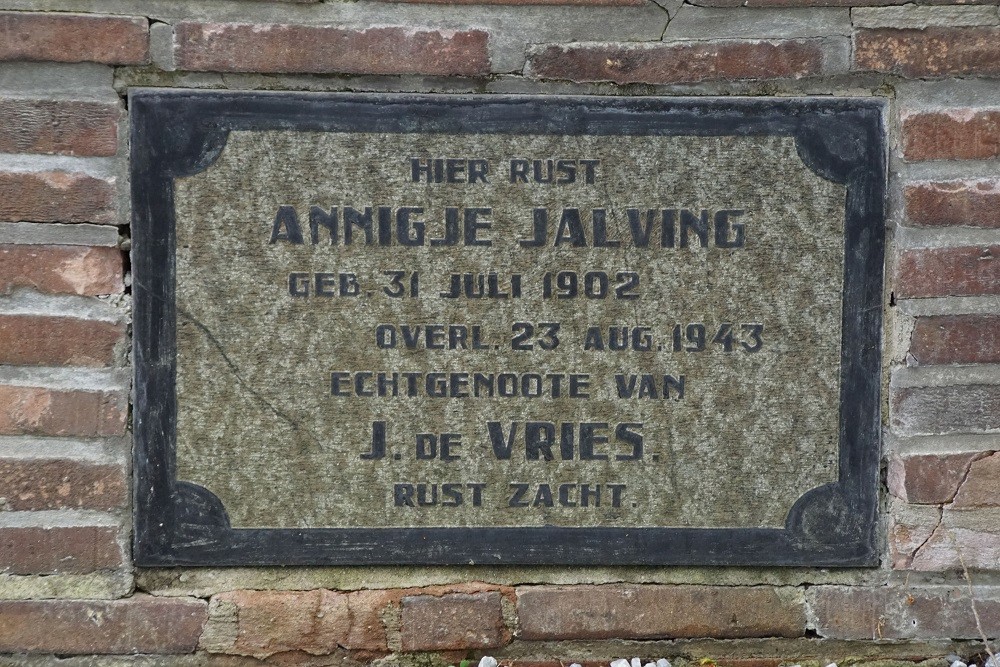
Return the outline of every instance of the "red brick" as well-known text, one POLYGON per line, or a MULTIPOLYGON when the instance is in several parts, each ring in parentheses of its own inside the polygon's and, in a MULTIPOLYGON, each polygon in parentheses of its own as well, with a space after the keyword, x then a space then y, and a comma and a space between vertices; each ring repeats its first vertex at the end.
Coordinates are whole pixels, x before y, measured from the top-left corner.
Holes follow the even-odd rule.
POLYGON ((407 74, 472 76, 489 74, 490 70, 487 33, 480 30, 455 31, 401 27, 375 27, 363 30, 329 26, 232 24, 183 22, 175 26, 175 58, 178 69, 197 71, 285 73, 407 74))
POLYGON ((0 572, 16 575, 45 574, 83 574, 105 569, 120 568, 123 564, 123 554, 118 542, 117 529, 103 526, 49 527, 0 527, 0 572))
POLYGON ((10 315, 0 314, 0 364, 27 365, 47 365, 108 366, 113 362, 116 349, 123 340, 125 333, 125 324, 65 317, 36 315, 10 315))
POLYGON ((950 76, 993 75, 1000 73, 1000 27, 926 27, 921 29, 876 28, 856 30, 854 37, 854 62, 857 69, 891 73, 913 78, 950 76))
POLYGON ((953 364, 1000 363, 1000 315, 955 315, 917 318, 911 340, 910 353, 915 360, 922 364, 953 364))
POLYGON ((904 190, 906 212, 909 222, 917 226, 964 226, 984 228, 1000 228, 1000 180, 969 180, 965 181, 930 182, 908 185, 904 190))
POLYGON ((501 595, 495 591, 471 594, 450 594, 439 596, 422 595, 406 597, 402 599, 401 627, 402 647, 404 651, 455 650, 497 648, 510 642, 510 634, 504 623, 501 604, 501 595))
POLYGON ((956 509, 966 509, 984 507, 995 507, 1000 506, 1000 491, 996 482, 1000 479, 1000 453, 994 453, 987 456, 983 456, 972 462, 968 469, 968 474, 955 496, 951 508, 956 509))
POLYGON ((26 153, 59 154, 83 156, 114 156, 117 152, 117 124, 121 113, 118 105, 100 102, 42 100, 29 99, 0 99, 0 153, 26 153))
POLYGON ((15 61, 93 62, 114 65, 141 64, 148 61, 148 46, 149 42, 148 21, 143 18, 117 17, 86 14, 14 12, 0 12, 0 60, 15 61))
POLYGON ((210 651, 263 658, 288 651, 302 651, 316 655, 332 654, 339 648, 373 651, 387 651, 387 636, 379 614, 393 599, 391 593, 380 591, 334 592, 326 590, 299 591, 260 591, 245 590, 222 593, 213 597, 212 608, 227 616, 227 607, 235 607, 237 626, 235 640, 232 644, 205 646, 210 651))
POLYGON ((652 84, 690 83, 713 80, 796 78, 820 73, 824 54, 814 41, 770 41, 735 41, 699 42, 688 44, 598 44, 552 45, 538 48, 529 55, 528 61, 531 75, 540 79, 553 79, 583 82, 647 83, 652 84))
POLYGON ((127 483, 123 467, 111 464, 102 464, 61 459, 0 459, 0 488, 5 499, 5 508, 9 510, 45 510, 66 508, 104 510, 124 507, 127 499, 127 483))
MULTIPOLYGON (((967 587, 874 588, 818 586, 810 589, 819 636, 827 638, 861 640, 884 639, 978 639, 979 636, 967 587)), ((987 589, 981 589, 976 596, 976 604, 987 636, 994 637, 1000 633, 1000 600, 990 596, 987 589)))
POLYGON ((0 294, 9 294, 14 288, 27 287, 44 293, 90 295, 121 294, 124 290, 123 275, 123 254, 119 249, 110 247, 13 245, 0 245, 0 294))
POLYGON ((769 587, 736 587, 645 585, 610 585, 606 586, 537 587, 519 589, 517 605, 521 639, 532 640, 584 639, 733 638, 766 637, 798 637, 804 635, 806 620, 802 602, 769 587))
POLYGON ((160 598, 138 595, 128 599, 108 601, 56 600, 34 601, 0 601, 0 625, 4 630, 0 635, 0 652, 17 653, 93 654, 166 654, 189 653, 195 650, 208 613, 205 601, 180 598, 160 598))
POLYGON ((909 455, 894 458, 890 461, 888 469, 888 486, 891 493, 901 499, 914 504, 941 504, 951 502, 967 472, 972 461, 978 455, 974 453, 957 454, 909 455))
POLYGON ((957 385, 938 387, 908 387, 893 390, 890 404, 892 425, 901 435, 926 435, 956 433, 973 433, 1000 430, 1000 385, 957 385))
POLYGON ((1000 245, 972 247, 921 248, 904 251, 899 260, 894 294, 899 298, 912 298, 958 296, 979 296, 1000 294, 1000 245))
POLYGON ((122 392, 49 389, 42 387, 0 385, 0 434, 7 435, 30 434, 60 436, 112 436, 124 434, 126 422, 126 397, 122 392))
POLYGON ((42 172, 0 172, 0 221, 77 222, 110 223, 115 222, 114 197, 114 186, 112 181, 84 174, 58 171, 42 172))
POLYGON ((911 161, 965 159, 973 160, 1000 157, 1000 110, 951 109, 941 112, 904 114, 902 121, 903 147, 904 158, 911 161))

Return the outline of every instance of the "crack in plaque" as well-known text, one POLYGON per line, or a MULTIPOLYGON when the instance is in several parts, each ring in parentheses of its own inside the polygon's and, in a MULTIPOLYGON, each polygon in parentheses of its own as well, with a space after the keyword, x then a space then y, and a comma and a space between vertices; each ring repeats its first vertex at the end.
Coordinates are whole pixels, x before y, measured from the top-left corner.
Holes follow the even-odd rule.
POLYGON ((303 433, 313 440, 318 447, 322 450, 322 443, 319 437, 309 429, 305 427, 296 420, 273 404, 260 392, 252 387, 240 374, 234 362, 230 359, 223 346, 215 337, 206 325, 179 306, 175 305, 176 311, 197 327, 216 348, 239 385, 252 396, 269 409, 275 416, 284 421, 295 431, 303 433))

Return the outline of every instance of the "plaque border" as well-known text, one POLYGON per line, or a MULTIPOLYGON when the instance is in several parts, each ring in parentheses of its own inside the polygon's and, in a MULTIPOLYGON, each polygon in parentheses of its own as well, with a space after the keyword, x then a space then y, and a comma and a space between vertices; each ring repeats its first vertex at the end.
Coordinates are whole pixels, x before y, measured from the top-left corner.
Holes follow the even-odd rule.
POLYGON ((134 561, 139 566, 354 565, 662 565, 858 567, 878 565, 877 524, 881 412, 881 341, 886 184, 885 103, 877 98, 738 98, 523 96, 191 91, 130 89, 134 393, 134 561), (232 529, 220 499, 200 486, 175 479, 176 339, 173 178, 205 170, 220 154, 230 130, 276 130, 345 132, 744 136, 755 135, 793 136, 801 159, 820 176, 847 185, 842 330, 838 481, 814 488, 795 501, 783 528, 548 527, 232 529))

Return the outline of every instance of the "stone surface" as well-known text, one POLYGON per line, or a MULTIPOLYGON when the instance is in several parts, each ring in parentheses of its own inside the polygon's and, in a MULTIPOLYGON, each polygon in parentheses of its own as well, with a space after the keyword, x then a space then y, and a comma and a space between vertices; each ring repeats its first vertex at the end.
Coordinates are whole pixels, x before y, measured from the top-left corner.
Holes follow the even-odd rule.
POLYGON ((61 245, 26 245, 4 244, 0 246, 0 294, 8 294, 15 289, 25 287, 46 293, 88 295, 120 294, 124 290, 123 277, 123 255, 117 248, 61 245))
POLYGON ((619 638, 636 639, 703 637, 730 638, 763 637, 796 637, 805 634, 805 607, 795 591, 761 587, 662 586, 611 586, 535 587, 518 589, 519 637, 526 640, 601 639, 619 638))
POLYGON ((107 366, 112 364, 117 352, 123 352, 125 333, 125 323, 108 322, 57 316, 0 314, 0 364, 33 365, 52 366, 56 365, 107 366))
POLYGON ((859 69, 893 73, 912 78, 973 75, 986 76, 1000 74, 1000 27, 926 27, 921 29, 897 29, 891 28, 861 29, 856 31, 854 39, 854 63, 859 69))
MULTIPOLYGON (((975 639, 979 637, 968 590, 964 587, 937 587, 873 588, 827 587, 811 588, 808 595, 817 621, 816 631, 822 636, 830 638, 868 640, 881 639, 941 638, 962 638, 975 639)), ((995 636, 1000 630, 1000 602, 992 588, 975 590, 975 601, 987 636, 995 636)))
POLYGON ((904 113, 902 119, 903 153, 907 160, 989 159, 1000 156, 1000 110, 955 108, 936 112, 904 113))
POLYGON ((61 13, 0 12, 0 60, 23 60, 64 62, 68 63, 91 62, 113 65, 143 64, 148 58, 148 20, 140 18, 61 13))
POLYGON ((122 435, 125 431, 127 412, 127 397, 120 392, 100 391, 76 391, 27 386, 12 386, 0 384, 0 434, 27 434, 65 436, 105 436, 122 435))
POLYGON ((910 249, 902 251, 896 269, 895 293, 897 298, 914 298, 956 296, 980 296, 1000 294, 1000 245, 988 246, 923 248, 910 249))
POLYGON ((980 180, 971 180, 919 183, 906 186, 904 193, 907 218, 911 224, 921 226, 962 226, 986 228, 1000 228, 1000 180, 980 180))
POLYGON ((178 69, 199 71, 375 74, 480 75, 489 74, 488 34, 481 30, 458 31, 435 29, 414 29, 403 27, 374 27, 363 30, 334 27, 290 25, 213 24, 182 22, 175 26, 175 62, 178 69))
POLYGON ((0 626, 5 629, 0 635, 0 652, 17 653, 94 654, 175 653, 188 653, 194 650, 206 618, 207 605, 203 600, 158 598, 136 595, 126 600, 112 601, 54 600, 44 601, 0 601, 0 626))
POLYGON ((1000 385, 971 384, 936 387, 909 387, 892 389, 890 399, 890 421, 895 431, 901 435, 926 435, 956 433, 980 433, 1000 430, 1000 385))
POLYGON ((122 507, 126 504, 128 493, 124 467, 117 465, 73 461, 68 459, 10 459, 0 458, 0 491, 3 495, 2 505, 4 509, 16 511, 75 508, 104 510, 122 507))
POLYGON ((61 171, 27 172, 5 172, 0 169, 0 221, 65 222, 76 223, 80 222, 111 223, 115 222, 115 193, 113 180, 91 176, 87 174, 61 171))
POLYGON ((504 625, 500 594, 496 592, 467 594, 447 594, 440 596, 423 595, 403 597, 401 612, 401 647, 405 651, 485 649, 499 647, 509 642, 511 634, 504 625))
MULTIPOLYGON (((117 529, 103 526, 72 526, 68 527, 0 527, 0 573, 11 575, 50 574, 58 573, 77 574, 123 566, 123 556, 117 529)), ((0 585, 0 594, 4 591, 0 585)))
POLYGON ((557 79, 581 82, 610 81, 617 83, 692 83, 711 80, 795 78, 818 74, 822 71, 823 54, 819 43, 801 40, 695 42, 686 44, 577 44, 540 46, 529 52, 528 65, 532 76, 541 79, 557 79))
POLYGON ((943 364, 1000 363, 1000 315, 953 315, 917 318, 911 339, 910 355, 920 364, 943 364))
MULTIPOLYGON (((207 170, 177 182, 178 423, 177 475, 219 496, 234 527, 409 526, 784 526, 789 509, 802 494, 837 477, 839 376, 843 258, 843 189, 804 166, 791 139, 779 137, 560 137, 338 134, 232 132, 220 159, 207 170), (459 201, 491 209, 478 234, 493 246, 376 245, 378 207, 388 203, 421 206, 427 239, 444 234, 444 206, 459 201), (580 163, 577 181, 558 186, 512 182, 503 171, 518 156, 603 156, 590 185, 580 163), (413 154, 480 156, 494 166, 488 182, 430 185, 410 180, 413 154), (660 224, 654 212, 653 244, 635 248, 624 207, 635 201, 637 229, 647 206, 694 208, 683 231, 676 220, 676 242, 661 248, 660 224), (498 299, 444 298, 454 277, 496 271, 500 291, 511 292, 512 273, 521 276, 523 297, 498 299), (317 222, 317 244, 310 243, 312 206, 323 212, 373 205, 372 245, 358 225, 338 227, 336 247, 317 222), (562 205, 583 211, 582 224, 591 229, 590 210, 607 208, 608 237, 622 245, 592 249, 593 230, 553 241, 562 205), (688 227, 727 208, 739 209, 747 247, 722 248, 712 232, 703 244, 688 227), (358 281, 357 296, 316 296, 314 272, 340 271, 358 281), (428 349, 427 324, 466 326, 468 338, 453 349, 428 349), (431 459, 426 439, 417 450, 417 433, 459 433, 453 461, 431 459), (518 242, 531 236, 534 207, 553 209, 548 241, 540 249, 518 242), (403 376, 381 396, 365 396, 376 380, 365 372, 416 373, 412 390, 403 376), (496 374, 508 389, 473 396, 473 373, 496 374), (377 421, 386 421, 387 457, 365 459, 377 421), (581 283, 569 299, 552 274, 552 297, 544 297, 545 273, 559 271, 581 283), (571 396, 568 373, 587 373, 589 398, 571 396), (627 397, 629 375, 645 373, 656 387, 627 397), (623 327, 638 340, 631 351, 608 349, 623 327), (304 243, 291 243, 286 218, 295 209, 304 243), (419 274, 421 298, 387 296, 409 290, 412 272, 419 274), (640 458, 628 429, 640 422, 646 447, 640 458), (532 421, 538 449, 526 454, 525 421, 532 421), (685 393, 664 383, 664 376, 689 378, 685 393), (365 170, 338 155, 363 155, 365 170), (660 289, 664 286, 711 284, 711 288, 660 289), (399 289, 388 272, 405 270, 399 289), (547 376, 562 377, 558 396, 547 376), (639 283, 634 289, 626 272, 634 267, 639 283), (446 381, 454 399, 437 396, 446 381), (484 484, 478 504, 470 484, 484 484), (473 325, 484 349, 473 349, 473 325)), ((429 340, 434 347, 451 345, 444 329, 429 340)))

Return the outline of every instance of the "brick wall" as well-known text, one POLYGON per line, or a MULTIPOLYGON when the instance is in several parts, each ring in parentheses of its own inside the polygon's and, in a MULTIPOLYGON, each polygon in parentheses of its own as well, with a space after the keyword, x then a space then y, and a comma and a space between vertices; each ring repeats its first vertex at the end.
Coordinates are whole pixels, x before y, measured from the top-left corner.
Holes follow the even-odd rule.
POLYGON ((981 636, 1000 637, 1000 93, 1000 16, 996 2, 901 4, 895 0, 479 0, 301 2, 158 0, 0 0, 0 655, 2 664, 104 664, 66 656, 120 655, 172 656, 128 659, 146 664, 349 664, 388 657, 384 664, 446 662, 489 653, 524 666, 642 655, 760 667, 791 661, 891 658, 906 661, 982 652, 981 636), (130 290, 125 93, 137 85, 201 88, 561 94, 878 96, 889 102, 890 183, 885 343, 884 542, 882 566, 863 570, 644 568, 385 568, 137 570, 130 563, 129 364, 130 290))

